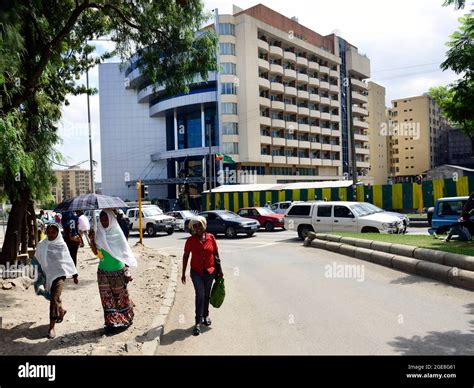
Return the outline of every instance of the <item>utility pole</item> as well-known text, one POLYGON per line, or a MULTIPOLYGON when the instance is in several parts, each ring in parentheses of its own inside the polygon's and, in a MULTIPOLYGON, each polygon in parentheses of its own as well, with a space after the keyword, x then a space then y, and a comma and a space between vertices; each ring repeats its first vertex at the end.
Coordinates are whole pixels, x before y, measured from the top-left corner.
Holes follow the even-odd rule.
POLYGON ((141 179, 139 179, 136 185, 138 197, 138 202, 139 222, 139 242, 142 246, 143 244, 143 238, 142 219, 142 186, 141 179))
POLYGON ((347 94, 349 98, 348 116, 349 116, 348 122, 349 126, 349 138, 351 149, 351 162, 352 166, 351 167, 352 171, 353 183, 353 201, 357 201, 357 171, 356 160, 355 139, 353 122, 352 111, 352 87, 351 78, 352 77, 348 76, 348 92, 347 94))
MULTIPOLYGON (((90 178, 91 191, 94 195, 95 193, 94 171, 93 160, 92 136, 91 122, 90 105, 90 97, 88 92, 87 95, 87 105, 88 125, 89 147, 90 171, 90 178)), ((93 231, 97 230, 96 212, 94 209, 92 213, 93 217, 93 231)), ((86 72, 86 88, 89 89, 89 80, 88 69, 86 72)), ((87 63, 88 56, 86 52, 86 61, 87 63)))
POLYGON ((212 192, 213 180, 213 173, 212 152, 212 147, 211 128, 212 128, 210 124, 208 125, 207 126, 208 130, 208 134, 209 154, 209 210, 213 209, 210 209, 212 192))

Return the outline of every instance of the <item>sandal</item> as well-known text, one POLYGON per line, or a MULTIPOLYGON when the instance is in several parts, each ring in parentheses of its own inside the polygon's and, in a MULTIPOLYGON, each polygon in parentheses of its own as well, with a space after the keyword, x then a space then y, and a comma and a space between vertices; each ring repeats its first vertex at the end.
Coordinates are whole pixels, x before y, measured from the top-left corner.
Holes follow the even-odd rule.
POLYGON ((50 330, 48 333, 47 338, 50 339, 54 339, 56 336, 56 334, 54 330, 50 330))
POLYGON ((63 312, 60 317, 56 320, 56 323, 62 323, 63 321, 63 319, 67 312, 67 310, 63 310, 63 312))

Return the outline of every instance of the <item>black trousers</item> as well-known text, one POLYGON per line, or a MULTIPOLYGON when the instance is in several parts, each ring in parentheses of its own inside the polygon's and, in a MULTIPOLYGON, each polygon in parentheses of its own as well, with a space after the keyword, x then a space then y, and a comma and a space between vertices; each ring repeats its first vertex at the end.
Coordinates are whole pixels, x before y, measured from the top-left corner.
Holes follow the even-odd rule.
POLYGON ((214 279, 215 279, 216 270, 211 274, 204 273, 202 276, 195 271, 191 270, 191 277, 195 290, 195 324, 201 323, 204 318, 209 316, 209 307, 210 295, 214 279))

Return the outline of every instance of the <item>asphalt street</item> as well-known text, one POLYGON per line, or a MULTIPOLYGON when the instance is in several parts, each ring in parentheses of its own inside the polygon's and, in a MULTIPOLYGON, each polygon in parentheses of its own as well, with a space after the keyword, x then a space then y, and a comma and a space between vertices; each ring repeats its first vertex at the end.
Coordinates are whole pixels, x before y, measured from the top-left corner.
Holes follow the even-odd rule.
MULTIPOLYGON (((474 296, 472 292, 341 255, 313 248, 305 248, 292 231, 259 232, 255 237, 243 237, 231 240, 219 237, 218 242, 225 272, 226 298, 220 309, 211 308, 212 327, 204 329, 200 336, 191 336, 194 319, 194 291, 190 277, 185 285, 179 284, 175 303, 170 315, 158 354, 169 355, 289 355, 303 354, 318 355, 386 355, 394 354, 432 355, 474 354, 474 296)), ((181 257, 187 233, 177 232, 170 236, 144 237, 145 244, 166 253, 181 257)), ((138 240, 132 235, 130 242, 134 243, 138 240)))

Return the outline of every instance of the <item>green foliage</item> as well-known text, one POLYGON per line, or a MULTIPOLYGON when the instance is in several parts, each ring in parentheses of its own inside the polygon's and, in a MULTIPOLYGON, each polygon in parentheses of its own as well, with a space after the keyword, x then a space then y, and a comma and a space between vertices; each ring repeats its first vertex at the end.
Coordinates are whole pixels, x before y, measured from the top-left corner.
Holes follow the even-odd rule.
POLYGON ((454 5, 456 10, 461 9, 465 7, 465 0, 445 0, 443 6, 447 6, 454 5))

